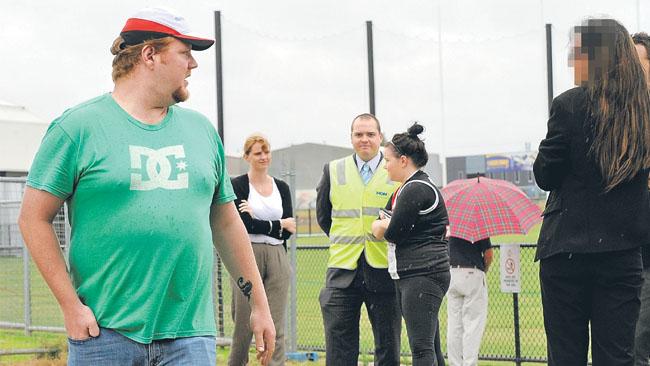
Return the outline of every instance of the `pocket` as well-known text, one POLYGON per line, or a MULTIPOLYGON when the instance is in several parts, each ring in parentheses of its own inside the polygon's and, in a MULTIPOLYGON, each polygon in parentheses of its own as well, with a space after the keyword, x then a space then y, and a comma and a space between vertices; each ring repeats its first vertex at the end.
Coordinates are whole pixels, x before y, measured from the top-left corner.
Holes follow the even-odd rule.
POLYGON ((82 345, 87 343, 95 337, 89 337, 85 339, 74 339, 70 337, 67 337, 69 343, 73 345, 82 345))
POLYGON ((103 339, 110 338, 114 335, 115 335, 119 334, 117 333, 111 329, 103 328, 105 327, 100 327, 99 330, 100 330, 99 334, 95 337, 89 336, 88 338, 82 339, 74 339, 68 336, 67 338, 70 344, 76 345, 80 345, 85 344, 92 340, 95 340, 101 337, 103 337, 103 339))
POLYGON ((293 274, 293 270, 290 262, 289 257, 285 250, 278 245, 273 247, 274 251, 276 255, 275 264, 278 267, 273 269, 279 272, 277 275, 283 278, 284 281, 290 281, 291 277, 293 274))
POLYGON ((325 308, 326 305, 329 300, 329 294, 330 292, 327 287, 321 289, 318 300, 319 300, 319 303, 322 309, 325 308))

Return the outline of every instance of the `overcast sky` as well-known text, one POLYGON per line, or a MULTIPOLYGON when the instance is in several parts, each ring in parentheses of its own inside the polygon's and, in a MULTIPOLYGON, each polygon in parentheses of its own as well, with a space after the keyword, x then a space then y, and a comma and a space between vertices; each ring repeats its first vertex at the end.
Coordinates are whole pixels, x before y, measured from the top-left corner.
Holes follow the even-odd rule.
MULTIPOLYGON (((416 119, 426 126, 427 149, 446 156, 521 151, 528 141, 535 150, 546 130, 547 108, 545 23, 553 23, 554 95, 574 86, 566 61, 569 29, 587 16, 607 15, 620 20, 631 32, 650 29, 650 17, 642 15, 650 9, 650 0, 443 0, 363 1, 359 0, 191 1, 153 1, 3 0, 0 4, 0 42, 4 46, 0 60, 0 99, 24 106, 48 122, 62 113, 65 109, 112 89, 110 46, 128 17, 142 7, 160 5, 174 8, 187 18, 195 33, 214 37, 214 10, 222 11, 225 132, 226 151, 239 154, 245 136, 255 131, 267 134, 274 148, 307 142, 349 146, 349 123, 353 116, 369 110, 366 53, 365 20, 373 20, 375 53, 376 111, 387 137, 404 130, 416 119)), ((194 53, 199 65, 189 78, 191 98, 184 106, 201 111, 216 124, 215 58, 213 49, 194 53)))

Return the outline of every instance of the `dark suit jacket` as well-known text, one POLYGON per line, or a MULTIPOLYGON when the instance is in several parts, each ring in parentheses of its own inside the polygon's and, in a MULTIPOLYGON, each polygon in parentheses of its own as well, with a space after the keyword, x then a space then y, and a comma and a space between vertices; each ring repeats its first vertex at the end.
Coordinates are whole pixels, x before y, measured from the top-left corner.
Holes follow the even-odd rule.
POLYGON ((593 121, 587 113, 588 99, 586 89, 578 87, 565 92, 553 100, 546 138, 541 142, 538 155, 534 164, 535 179, 540 188, 550 192, 543 215, 544 219, 538 241, 536 259, 543 259, 558 253, 588 253, 614 251, 635 248, 647 243, 648 229, 650 222, 650 210, 647 185, 648 170, 641 171, 629 181, 623 183, 605 194, 600 171, 595 161, 588 153, 592 139, 593 121))
MULTIPOLYGON (((287 231, 280 232, 280 220, 271 221, 254 219, 248 212, 239 212, 242 220, 249 234, 264 234, 279 239, 284 240, 284 245, 286 250, 286 241, 292 234, 287 231)), ((238 207, 242 200, 248 200, 250 191, 248 174, 245 174, 231 179, 234 192, 237 197, 234 204, 238 207)), ((273 178, 280 194, 283 208, 282 218, 293 217, 291 195, 289 187, 285 182, 277 178, 273 178)))
MULTIPOLYGON (((343 288, 364 286, 367 290, 375 292, 385 292, 389 293, 394 292, 394 284, 388 273, 387 269, 376 269, 367 264, 363 252, 359 259, 357 270, 350 270, 334 268, 328 268, 326 275, 326 287, 343 288)), ((325 234, 329 236, 332 220, 331 216, 332 206, 330 199, 330 186, 331 188, 329 169, 329 164, 325 164, 322 177, 317 187, 317 197, 316 202, 317 220, 319 225, 325 234)))

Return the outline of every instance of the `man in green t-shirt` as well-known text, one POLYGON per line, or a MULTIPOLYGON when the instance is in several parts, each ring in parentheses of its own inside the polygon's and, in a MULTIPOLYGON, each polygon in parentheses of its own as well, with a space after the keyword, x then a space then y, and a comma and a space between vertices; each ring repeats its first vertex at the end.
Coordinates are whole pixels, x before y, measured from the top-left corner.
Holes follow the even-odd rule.
POLYGON ((167 9, 145 8, 129 19, 112 47, 114 90, 70 109, 50 125, 29 174, 19 221, 21 231, 34 260, 61 307, 69 340, 69 365, 166 364, 214 365, 216 345, 211 283, 214 244, 229 271, 251 303, 251 323, 259 358, 265 365, 274 351, 275 333, 263 287, 247 234, 233 203, 235 198, 226 169, 222 143, 211 123, 201 114, 175 105, 189 97, 186 79, 197 65, 190 51, 208 49, 215 41, 188 35, 187 21, 167 9), (71 227, 70 268, 68 273, 51 221, 65 201, 68 205, 71 227))

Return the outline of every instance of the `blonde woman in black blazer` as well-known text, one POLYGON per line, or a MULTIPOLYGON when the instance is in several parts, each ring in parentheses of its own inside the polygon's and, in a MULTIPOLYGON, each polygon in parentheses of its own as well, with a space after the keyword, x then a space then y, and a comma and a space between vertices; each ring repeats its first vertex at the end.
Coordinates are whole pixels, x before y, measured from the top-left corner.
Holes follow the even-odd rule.
POLYGON ((540 260, 540 274, 545 330, 547 335, 549 366, 586 365, 590 328, 591 332, 593 366, 633 365, 634 328, 639 311, 639 293, 642 282, 642 267, 640 247, 646 243, 650 220, 647 181, 650 164, 650 112, 648 88, 631 39, 624 27, 612 19, 590 19, 575 29, 575 41, 572 58, 575 68, 576 88, 568 90, 553 100, 546 138, 541 142, 534 168, 537 184, 549 192, 535 258, 540 260))

